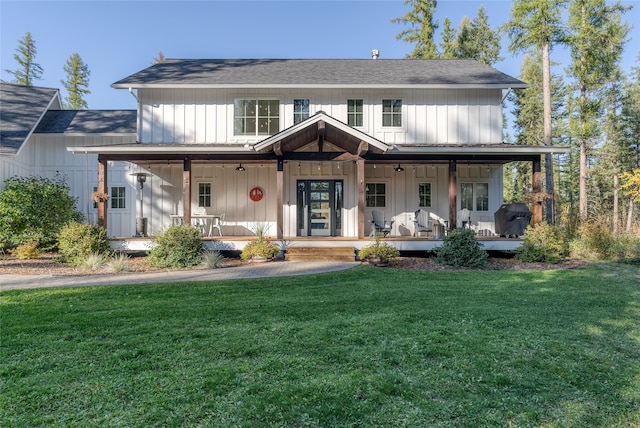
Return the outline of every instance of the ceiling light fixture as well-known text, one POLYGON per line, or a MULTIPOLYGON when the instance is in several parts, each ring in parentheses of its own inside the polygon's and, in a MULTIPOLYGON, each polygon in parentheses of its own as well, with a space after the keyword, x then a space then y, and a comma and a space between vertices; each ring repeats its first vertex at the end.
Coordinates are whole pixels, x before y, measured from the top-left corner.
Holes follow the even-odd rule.
POLYGON ((394 168, 394 171, 397 172, 403 172, 404 170, 404 169, 399 163, 398 166, 394 168))
POLYGON ((245 171, 245 169, 242 165, 241 162, 238 167, 235 168, 236 171, 245 171))

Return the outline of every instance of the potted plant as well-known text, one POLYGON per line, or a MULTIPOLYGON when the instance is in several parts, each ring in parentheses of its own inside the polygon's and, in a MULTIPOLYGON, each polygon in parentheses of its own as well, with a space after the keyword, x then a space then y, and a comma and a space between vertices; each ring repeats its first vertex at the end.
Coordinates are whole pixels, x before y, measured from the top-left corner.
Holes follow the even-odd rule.
POLYGON ((265 225, 257 224, 255 227, 255 231, 257 239, 248 243, 243 249, 240 256, 243 261, 263 262, 271 260, 277 256, 280 250, 280 248, 269 239, 265 237, 266 228, 265 225))
POLYGON ((374 243, 362 248, 359 252, 359 256, 361 260, 365 259, 371 264, 375 266, 386 266, 396 258, 399 257, 399 252, 397 248, 385 242, 381 242, 380 236, 376 233, 374 243))

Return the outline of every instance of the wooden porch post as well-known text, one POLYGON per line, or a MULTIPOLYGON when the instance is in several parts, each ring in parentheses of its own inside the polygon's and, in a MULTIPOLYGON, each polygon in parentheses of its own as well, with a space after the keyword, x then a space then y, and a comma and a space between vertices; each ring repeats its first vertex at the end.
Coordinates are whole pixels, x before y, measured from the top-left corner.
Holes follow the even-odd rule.
POLYGON ((532 161, 532 167, 533 175, 532 180, 533 202, 533 214, 532 222, 534 225, 542 222, 543 211, 542 206, 543 201, 541 189, 542 189, 541 176, 541 161, 539 157, 532 161))
POLYGON ((276 197, 277 201, 277 239, 282 240, 283 238, 283 221, 284 217, 283 212, 283 189, 284 185, 283 172, 283 160, 278 158, 277 165, 277 170, 276 181, 277 193, 276 197))
POLYGON ((191 224, 191 162, 190 158, 186 157, 183 163, 183 186, 182 190, 183 196, 183 224, 191 224))
MULTIPOLYGON (((108 195, 108 163, 102 155, 98 155, 98 182, 97 191, 102 194, 108 195)), ((105 229, 107 228, 107 216, 108 198, 103 198, 97 201, 98 215, 98 226, 99 226, 105 229)))
POLYGON ((364 160, 359 158, 356 162, 356 166, 357 174, 356 174, 358 193, 358 239, 363 239, 365 235, 365 193, 364 170, 364 160))
POLYGON ((457 222, 457 183, 457 162, 454 160, 449 160, 449 187, 448 191, 449 195, 449 229, 455 229, 457 222))

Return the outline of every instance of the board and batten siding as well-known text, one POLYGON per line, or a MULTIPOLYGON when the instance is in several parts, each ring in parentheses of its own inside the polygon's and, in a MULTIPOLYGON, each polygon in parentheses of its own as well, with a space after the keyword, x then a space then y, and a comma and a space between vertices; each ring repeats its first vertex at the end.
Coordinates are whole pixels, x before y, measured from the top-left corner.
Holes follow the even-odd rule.
POLYGON ((389 144, 497 144, 502 142, 502 91, 498 89, 349 90, 345 89, 321 90, 277 90, 182 89, 141 89, 138 94, 141 101, 139 109, 140 139, 142 143, 191 144, 236 144, 253 143, 263 140, 267 136, 233 136, 234 99, 278 99, 280 103, 280 131, 293 125, 293 99, 310 99, 310 115, 322 111, 339 120, 347 122, 347 99, 364 99, 364 124, 361 131, 389 144), (403 108, 402 127, 382 127, 382 99, 402 98, 403 108))

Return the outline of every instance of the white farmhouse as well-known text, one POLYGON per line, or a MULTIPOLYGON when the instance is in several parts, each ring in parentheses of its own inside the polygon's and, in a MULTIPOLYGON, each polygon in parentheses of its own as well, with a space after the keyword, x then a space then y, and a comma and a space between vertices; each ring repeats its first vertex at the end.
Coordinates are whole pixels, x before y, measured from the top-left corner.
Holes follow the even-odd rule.
MULTIPOLYGON (((477 230, 487 249, 508 249, 495 238, 495 212, 502 206, 502 165, 514 161, 532 161, 534 193, 540 192, 541 155, 564 150, 553 147, 504 144, 502 103, 507 92, 528 86, 523 82, 473 60, 340 59, 168 59, 114 83, 111 87, 129 91, 137 101, 136 112, 59 111, 59 94, 47 92, 51 100, 24 141, 5 144, 4 129, 0 157, 3 167, 10 165, 14 174, 65 171, 89 218, 107 226, 110 237, 124 239, 136 235, 153 235, 175 222, 198 222, 210 247, 237 250, 254 234, 256 224, 265 225, 273 238, 288 242, 302 241, 311 246, 341 241, 357 247, 373 233, 372 212, 381 212, 390 227, 389 238, 402 250, 432 249, 440 231, 465 224, 477 230), (415 233, 415 211, 425 209, 434 223, 433 233, 415 233), (94 204, 89 197, 94 190, 110 196, 94 204)), ((534 221, 542 221, 542 208, 539 201, 532 208, 534 221)))

